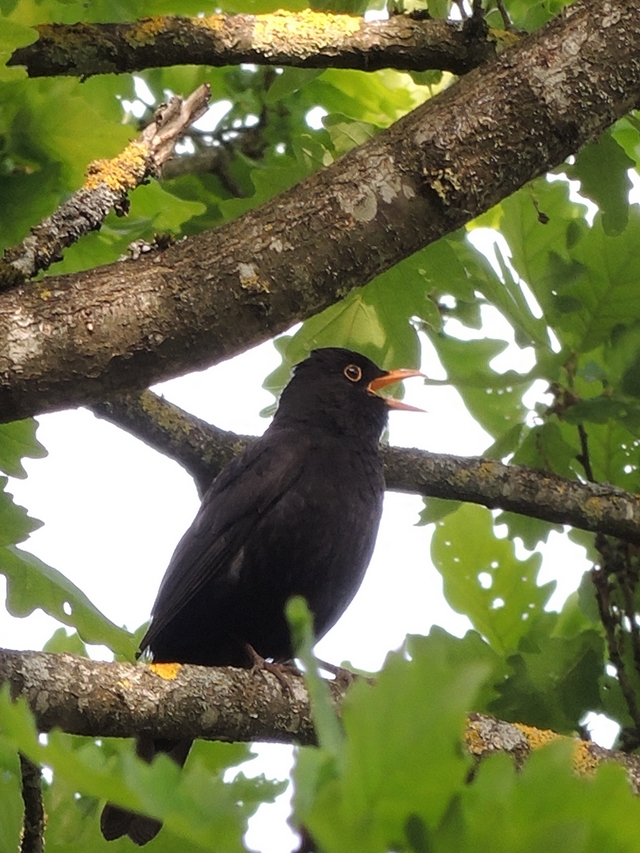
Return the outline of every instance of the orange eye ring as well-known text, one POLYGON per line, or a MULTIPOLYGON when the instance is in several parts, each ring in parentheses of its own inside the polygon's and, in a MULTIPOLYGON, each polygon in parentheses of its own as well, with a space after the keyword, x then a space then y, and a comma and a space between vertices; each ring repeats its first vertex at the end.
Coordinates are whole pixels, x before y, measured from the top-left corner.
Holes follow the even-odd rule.
POLYGON ((347 379, 355 383, 359 381, 362 377, 362 369, 358 365, 352 364, 348 364, 345 368, 343 372, 347 379))

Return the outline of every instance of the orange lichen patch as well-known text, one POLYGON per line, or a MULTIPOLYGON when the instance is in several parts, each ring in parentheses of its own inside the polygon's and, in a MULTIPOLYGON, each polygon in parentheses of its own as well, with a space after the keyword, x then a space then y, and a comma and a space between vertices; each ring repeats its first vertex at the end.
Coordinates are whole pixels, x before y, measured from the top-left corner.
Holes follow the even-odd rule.
POLYGON ((564 737, 551 730, 544 730, 518 723, 513 723, 514 727, 518 729, 525 737, 531 749, 538 749, 548 745, 553 742, 564 739, 564 737))
POLYGON ((166 680, 173 680, 177 677, 182 665, 179 663, 157 663, 159 664, 152 663, 149 668, 157 675, 166 680))
POLYGON ((592 745, 589 741, 576 741, 572 758, 574 769, 579 775, 592 775, 600 763, 599 759, 593 754, 592 745))
POLYGON ((194 26, 199 26, 217 32, 223 30, 226 25, 227 16, 223 14, 213 14, 208 16, 198 17, 191 19, 194 26))
POLYGON ((166 31, 167 27, 167 16, 159 16, 155 17, 143 18, 133 23, 124 30, 124 35, 127 42, 133 46, 143 44, 148 44, 153 43, 158 35, 166 31))
POLYGON ((490 28, 488 34, 488 39, 496 43, 498 53, 501 53, 521 39, 521 36, 511 31, 497 28, 490 28))
POLYGON ((481 755, 488 749, 482 735, 482 726, 478 721, 467 719, 464 735, 465 744, 469 752, 473 755, 481 755))
POLYGON ((101 184, 105 184, 115 192, 124 193, 138 186, 147 174, 149 153, 147 146, 143 142, 133 141, 118 156, 110 160, 99 160, 91 162, 87 169, 87 177, 84 185, 84 189, 95 189, 101 184))
POLYGON ((363 24, 363 19, 355 16, 320 13, 308 9, 298 13, 292 13, 282 10, 269 14, 255 16, 253 47, 267 54, 283 51, 305 54, 311 49, 316 50, 341 44, 345 38, 358 32, 363 24))
POLYGON ((604 508, 604 503, 601 498, 594 496, 588 498, 584 503, 584 511, 588 514, 590 518, 598 520, 602 517, 604 508))

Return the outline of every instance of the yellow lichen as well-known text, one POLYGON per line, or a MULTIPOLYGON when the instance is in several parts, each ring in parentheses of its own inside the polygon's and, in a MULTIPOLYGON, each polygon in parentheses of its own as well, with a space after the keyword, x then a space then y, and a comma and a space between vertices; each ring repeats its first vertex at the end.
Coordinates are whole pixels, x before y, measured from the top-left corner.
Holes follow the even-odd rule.
POLYGON ((150 665, 150 670, 165 680, 173 680, 177 677, 182 665, 179 663, 154 663, 150 665))
POLYGON ((127 42, 133 46, 153 43, 158 35, 166 31, 167 27, 167 18, 162 16, 139 19, 124 30, 124 35, 127 42))
POLYGON ((147 169, 149 151, 145 144, 134 140, 118 156, 109 160, 97 160, 89 164, 84 188, 90 190, 95 189, 101 184, 105 184, 114 191, 123 194, 137 186, 145 176, 147 169))
POLYGON ((583 505, 584 511, 591 519, 600 519, 603 514, 604 505, 602 499, 596 496, 588 497, 583 505))
POLYGON ((572 758, 574 769, 579 775, 592 775, 595 771, 600 762, 592 751, 590 742, 586 741, 576 741, 572 758))
POLYGON ((212 15, 194 18, 192 20, 193 24, 213 31, 218 32, 224 29, 227 16, 222 14, 212 14, 212 15))
POLYGON ((251 46, 267 55, 283 51, 290 53, 305 54, 311 49, 316 51, 329 47, 341 45, 346 37, 356 34, 363 24, 363 19, 355 16, 315 12, 308 9, 298 13, 293 13, 282 10, 269 14, 255 16, 254 34, 251 46))
POLYGON ((563 739, 562 736, 551 730, 544 730, 518 723, 512 724, 524 735, 531 749, 539 749, 553 742, 563 739))
POLYGON ((486 751, 486 745, 483 739, 481 731, 481 725, 476 721, 468 719, 466 724, 464 736, 465 744, 469 752, 473 755, 480 755, 486 751))

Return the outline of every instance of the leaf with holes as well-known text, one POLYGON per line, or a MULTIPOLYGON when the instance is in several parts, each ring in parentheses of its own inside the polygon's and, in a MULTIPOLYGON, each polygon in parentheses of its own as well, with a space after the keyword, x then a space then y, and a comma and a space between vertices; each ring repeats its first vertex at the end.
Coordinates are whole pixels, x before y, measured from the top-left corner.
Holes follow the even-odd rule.
POLYGON ((431 553, 434 564, 443 576, 445 598, 455 610, 468 616, 474 626, 498 652, 517 648, 519 641, 529 630, 530 620, 542 612, 555 586, 555 581, 541 586, 536 583, 542 557, 535 553, 525 560, 519 560, 515 554, 513 542, 507 539, 498 539, 495 535, 491 513, 482 507, 464 504, 457 511, 438 523, 432 539, 431 553))
POLYGON ((86 643, 106 645, 116 653, 134 661, 136 647, 132 635, 106 618, 79 589, 59 572, 32 555, 13 547, 0 548, 0 573, 5 575, 7 580, 7 607, 12 616, 25 617, 39 608, 68 626, 74 627, 86 643))

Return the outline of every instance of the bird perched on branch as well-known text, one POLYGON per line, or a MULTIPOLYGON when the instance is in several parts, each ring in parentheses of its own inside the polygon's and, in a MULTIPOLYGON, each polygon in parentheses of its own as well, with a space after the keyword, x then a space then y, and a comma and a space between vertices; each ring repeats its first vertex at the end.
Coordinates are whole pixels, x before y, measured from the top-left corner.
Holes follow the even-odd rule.
MULTIPOLYGON (((422 375, 416 370, 383 371, 362 354, 339 347, 314 350, 296 369, 282 396, 270 428, 222 471, 207 491, 194 521, 177 546, 161 584, 140 649, 150 649, 155 663, 176 662, 203 665, 250 666, 262 658, 281 663, 294 657, 283 607, 292 595, 305 597, 314 619, 314 634, 319 640, 338 620, 358 590, 373 552, 382 509, 384 482, 379 442, 390 408, 417 410, 395 399, 378 396, 378 390, 408 377, 422 375)), ((109 841, 127 834, 137 845, 145 844, 159 832, 161 822, 107 803, 101 817, 101 832, 109 841)), ((192 743, 138 738, 137 753, 148 762, 158 752, 165 752, 182 766, 192 743)))

